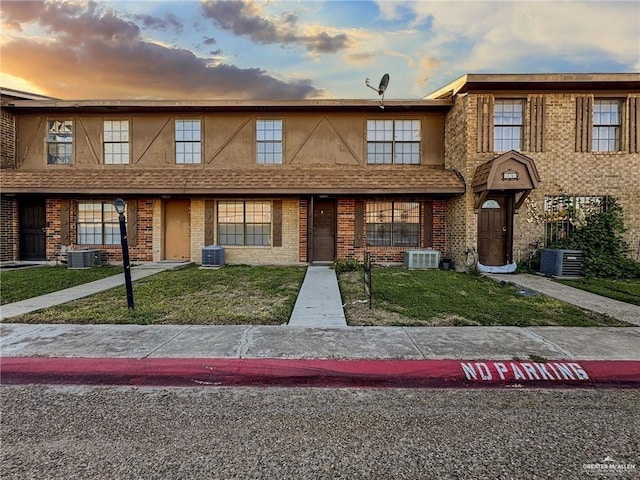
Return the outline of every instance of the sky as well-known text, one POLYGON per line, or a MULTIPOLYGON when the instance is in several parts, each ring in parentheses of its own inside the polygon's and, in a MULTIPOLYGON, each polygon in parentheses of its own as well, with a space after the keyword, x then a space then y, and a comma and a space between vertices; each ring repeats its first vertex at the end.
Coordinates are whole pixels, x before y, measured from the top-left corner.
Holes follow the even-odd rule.
POLYGON ((358 0, 354 1, 289 0, 189 1, 26 1, 2 0, 0 7, 0 86, 69 100, 74 99, 378 99, 378 93, 365 85, 367 77, 375 88, 385 72, 391 76, 385 99, 417 99, 467 73, 615 73, 640 72, 640 1, 620 1, 427 1, 358 0))

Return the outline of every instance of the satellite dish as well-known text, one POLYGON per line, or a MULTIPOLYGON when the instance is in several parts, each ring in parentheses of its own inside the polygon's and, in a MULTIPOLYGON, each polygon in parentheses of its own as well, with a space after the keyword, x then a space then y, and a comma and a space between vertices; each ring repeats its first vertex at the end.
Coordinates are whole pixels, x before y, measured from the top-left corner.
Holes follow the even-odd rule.
POLYGON ((373 90, 378 92, 381 97, 380 104, 380 108, 384 109, 383 100, 384 102, 384 94, 388 86, 389 82, 389 74, 385 73, 381 79, 378 88, 372 87, 370 84, 370 79, 367 77, 365 82, 367 86, 373 90))

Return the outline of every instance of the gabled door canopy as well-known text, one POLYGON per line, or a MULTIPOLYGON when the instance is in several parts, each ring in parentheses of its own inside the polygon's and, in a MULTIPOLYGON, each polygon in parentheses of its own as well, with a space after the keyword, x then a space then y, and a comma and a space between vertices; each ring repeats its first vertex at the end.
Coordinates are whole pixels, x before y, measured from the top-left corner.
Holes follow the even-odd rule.
POLYGON ((475 197, 474 206, 476 213, 491 191, 509 191, 521 195, 516 199, 515 208, 516 213, 522 205, 532 189, 536 188, 541 182, 534 160, 514 150, 512 150, 478 166, 474 175, 472 186, 475 197))

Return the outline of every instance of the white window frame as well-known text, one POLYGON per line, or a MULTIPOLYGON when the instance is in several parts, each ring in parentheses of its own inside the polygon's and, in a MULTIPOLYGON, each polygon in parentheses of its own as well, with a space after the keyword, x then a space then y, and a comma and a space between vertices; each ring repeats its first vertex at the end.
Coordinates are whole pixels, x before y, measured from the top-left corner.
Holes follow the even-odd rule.
POLYGON ((77 206, 76 229, 76 245, 118 245, 120 242, 120 234, 119 217, 112 203, 100 201, 78 201, 77 206), (88 241, 89 238, 97 241, 88 241), (94 216, 88 216, 93 212, 94 216))
POLYGON ((103 141, 104 163, 110 165, 122 165, 130 163, 130 145, 129 141, 130 123, 128 119, 109 119, 103 121, 103 141))
POLYGON ((379 119, 377 120, 367 120, 367 164, 374 165, 421 165, 421 152, 422 148, 421 133, 421 121, 417 119, 379 119))
POLYGON ((236 246, 267 247, 271 245, 272 239, 272 206, 271 201, 265 200, 222 200, 217 202, 217 237, 219 245, 236 246), (236 232, 223 232, 223 226, 233 226, 236 232), (261 233, 257 229, 262 229, 261 233))
POLYGON ((258 164, 273 165, 283 163, 283 123, 282 119, 256 119, 256 161, 258 164))
POLYGON ((47 133, 46 137, 47 143, 47 165, 71 165, 73 161, 73 131, 74 129, 73 120, 51 119, 47 121, 47 133))
POLYGON ((516 98, 498 98, 494 100, 493 123, 493 150, 496 152, 506 152, 511 150, 522 151, 523 147, 525 114, 525 100, 516 98))
POLYGON ((617 152, 621 151, 622 147, 621 137, 622 133, 622 113, 623 103, 620 99, 614 98, 595 98, 593 104, 592 150, 594 152, 617 152))
POLYGON ((177 118, 175 121, 175 158, 176 164, 202 164, 202 122, 200 118, 177 118))

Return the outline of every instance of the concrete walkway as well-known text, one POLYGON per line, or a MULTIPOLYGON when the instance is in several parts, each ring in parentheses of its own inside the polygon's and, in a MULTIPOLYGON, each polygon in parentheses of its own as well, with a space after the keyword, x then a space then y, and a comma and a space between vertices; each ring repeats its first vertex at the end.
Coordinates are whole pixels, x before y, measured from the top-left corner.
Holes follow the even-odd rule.
POLYGON ((288 324, 289 326, 316 327, 347 327, 340 293, 335 272, 327 266, 309 266, 288 324))
POLYGON ((504 281, 515 285, 523 289, 531 290, 574 305, 584 309, 607 315, 630 324, 640 326, 640 306, 635 305, 604 297, 559 283, 542 276, 527 274, 486 274, 487 277, 497 281, 504 281))

